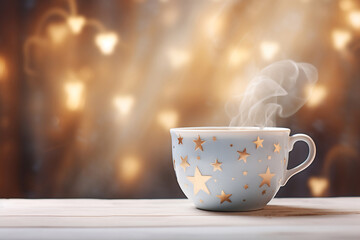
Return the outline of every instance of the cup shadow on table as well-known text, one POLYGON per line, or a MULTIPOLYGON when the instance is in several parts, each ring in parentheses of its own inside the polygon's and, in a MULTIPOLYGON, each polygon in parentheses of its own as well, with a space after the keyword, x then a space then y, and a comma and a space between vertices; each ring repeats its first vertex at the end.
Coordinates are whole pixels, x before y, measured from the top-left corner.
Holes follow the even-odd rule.
POLYGON ((268 205, 262 209, 258 210, 243 212, 211 212, 215 215, 230 216, 243 216, 266 217, 288 217, 315 216, 338 215, 360 214, 360 212, 346 211, 341 211, 337 210, 337 211, 329 209, 306 208, 302 207, 295 207, 276 205, 268 205))

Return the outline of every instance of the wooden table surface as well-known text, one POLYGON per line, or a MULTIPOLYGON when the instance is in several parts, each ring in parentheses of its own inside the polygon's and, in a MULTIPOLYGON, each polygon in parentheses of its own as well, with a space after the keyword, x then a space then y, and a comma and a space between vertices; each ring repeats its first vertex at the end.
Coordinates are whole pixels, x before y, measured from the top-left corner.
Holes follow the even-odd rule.
POLYGON ((199 210, 193 207, 191 202, 184 199, 150 200, 113 200, 79 199, 28 200, 22 199, 6 199, 0 200, 0 239, 87 239, 154 239, 158 240, 165 239, 300 239, 308 238, 315 239, 360 239, 360 198, 354 197, 350 198, 299 198, 273 199, 268 206, 262 210, 249 212, 212 212, 199 210))

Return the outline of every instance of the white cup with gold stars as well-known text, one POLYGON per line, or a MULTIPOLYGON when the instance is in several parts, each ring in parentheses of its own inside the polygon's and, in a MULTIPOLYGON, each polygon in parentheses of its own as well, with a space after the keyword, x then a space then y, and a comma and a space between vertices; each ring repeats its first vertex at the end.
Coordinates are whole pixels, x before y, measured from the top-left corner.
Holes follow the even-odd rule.
POLYGON ((197 128, 174 128, 170 130, 172 141, 172 150, 173 162, 177 180, 186 197, 192 200, 197 208, 216 211, 249 211, 263 208, 275 195, 281 186, 284 186, 290 177, 308 167, 314 159, 316 151, 315 144, 309 136, 300 133, 289 137, 290 129, 273 127, 260 128, 254 127, 201 127, 197 128), (304 141, 309 146, 309 153, 307 158, 300 166, 287 170, 289 152, 296 141, 304 141))

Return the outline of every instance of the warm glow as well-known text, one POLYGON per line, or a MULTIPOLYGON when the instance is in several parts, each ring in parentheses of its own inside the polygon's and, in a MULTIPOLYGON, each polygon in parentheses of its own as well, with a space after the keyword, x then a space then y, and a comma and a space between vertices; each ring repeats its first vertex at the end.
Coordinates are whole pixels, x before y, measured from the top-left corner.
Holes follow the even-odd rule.
POLYGON ((113 52, 116 45, 118 41, 118 37, 116 33, 112 32, 108 32, 106 33, 101 33, 96 36, 95 41, 96 45, 98 46, 102 53, 106 55, 110 55, 113 52))
POLYGON ((140 175, 142 167, 140 160, 135 156, 127 156, 120 160, 119 165, 119 174, 121 179, 126 182, 131 182, 133 181, 140 175))
POLYGON ((53 43, 58 44, 62 43, 68 35, 69 31, 67 26, 65 24, 59 23, 55 23, 57 24, 52 24, 47 28, 47 32, 50 38, 53 43))
POLYGON ((71 82, 65 83, 65 84, 64 88, 67 96, 66 105, 69 110, 77 110, 81 107, 83 102, 83 97, 84 85, 82 82, 76 81, 78 82, 71 82))
POLYGON ((329 183, 328 179, 321 177, 311 177, 308 181, 308 185, 310 189, 312 196, 319 197, 324 196, 325 192, 327 189, 329 185, 329 183))
POLYGON ((340 8, 345 11, 346 11, 350 10, 354 8, 354 2, 351 0, 341 0, 339 3, 340 8))
POLYGON ((360 11, 352 11, 351 13, 350 11, 348 18, 351 24, 354 28, 360 28, 360 11))
POLYGON ((172 110, 165 110, 161 112, 160 112, 157 117, 158 123, 167 130, 173 127, 177 127, 176 126, 178 122, 178 114, 176 111, 172 110))
POLYGON ((130 111, 134 103, 134 97, 127 95, 125 96, 116 96, 113 101, 114 105, 118 110, 121 115, 127 115, 130 111))
POLYGON ((260 44, 261 56, 262 54, 263 59, 267 60, 271 60, 277 53, 279 50, 279 44, 275 42, 271 42, 265 41, 260 44))
POLYGON ((223 22, 220 17, 212 17, 206 22, 205 29, 206 33, 210 36, 208 37, 217 37, 221 32, 223 28, 224 23, 223 22))
POLYGON ((327 94, 327 90, 326 90, 325 86, 321 85, 314 85, 316 86, 311 86, 307 87, 306 92, 308 98, 307 105, 307 106, 311 107, 315 107, 319 105, 325 98, 327 94))
POLYGON ((0 56, 0 81, 6 77, 6 70, 7 72, 6 67, 6 63, 4 58, 0 56))
POLYGON ((164 25, 167 26, 171 26, 175 24, 178 19, 179 15, 179 12, 177 8, 173 7, 170 7, 166 9, 162 15, 162 20, 164 25))
POLYGON ((70 16, 69 18, 68 16, 67 22, 71 30, 74 34, 76 34, 80 33, 86 21, 84 17, 80 16, 70 16))
POLYGON ((351 36, 350 32, 343 30, 333 30, 332 35, 333 43, 335 48, 339 50, 343 49, 349 42, 351 40, 351 36))
POLYGON ((189 52, 184 50, 178 49, 169 49, 167 53, 170 63, 175 69, 179 68, 187 64, 190 60, 190 56, 189 52))
POLYGON ((238 66, 242 63, 248 58, 249 54, 249 52, 245 49, 240 49, 236 48, 236 49, 231 50, 229 54, 229 65, 234 67, 238 66))

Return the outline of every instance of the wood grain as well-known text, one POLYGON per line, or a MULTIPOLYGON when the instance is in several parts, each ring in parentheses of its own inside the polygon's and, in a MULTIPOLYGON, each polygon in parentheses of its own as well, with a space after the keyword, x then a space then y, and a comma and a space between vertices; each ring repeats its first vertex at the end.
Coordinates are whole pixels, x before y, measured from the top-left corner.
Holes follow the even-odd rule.
POLYGON ((145 238, 156 239, 185 239, 189 237, 199 239, 217 239, 221 236, 238 239, 239 235, 251 238, 266 238, 267 235, 282 239, 287 237, 312 236, 316 238, 332 238, 336 237, 360 239, 360 198, 300 198, 296 199, 273 199, 269 205, 262 210, 249 212, 212 212, 199 210, 193 207, 192 203, 186 199, 152 200, 107 200, 85 199, 70 199, 36 200, 14 199, 0 200, 0 239, 100 239, 141 239, 145 238))

